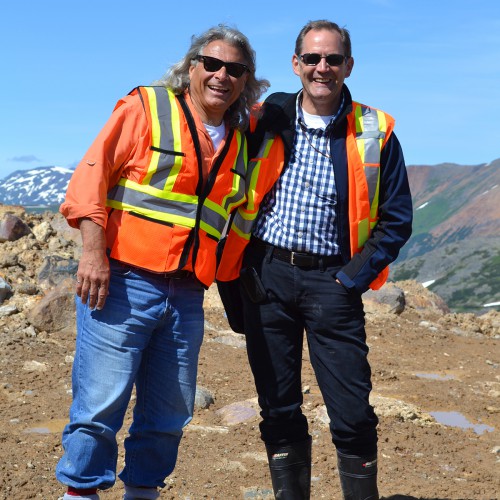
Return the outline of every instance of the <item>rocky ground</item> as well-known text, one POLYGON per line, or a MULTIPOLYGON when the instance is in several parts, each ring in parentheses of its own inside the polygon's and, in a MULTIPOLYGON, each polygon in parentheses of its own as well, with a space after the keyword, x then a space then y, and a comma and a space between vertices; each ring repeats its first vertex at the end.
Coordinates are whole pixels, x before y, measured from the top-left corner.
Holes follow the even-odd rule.
MULTIPOLYGON (((367 329, 374 383, 373 403, 380 418, 380 492, 385 499, 483 500, 500 498, 500 315, 496 311, 480 317, 449 313, 440 299, 412 281, 386 287, 384 293, 366 295, 367 329)), ((71 398, 70 374, 74 344, 72 297, 72 274, 80 252, 78 234, 68 229, 62 219, 55 214, 28 215, 21 209, 0 206, 0 304, 0 499, 56 499, 64 491, 54 478, 54 468, 61 455, 60 433, 66 421, 71 398), (5 231, 15 236, 15 242, 1 236, 5 231)), ((244 337, 230 332, 216 291, 212 287, 207 294, 205 340, 200 357, 199 398, 193 422, 186 428, 176 469, 162 491, 161 498, 190 500, 207 499, 273 499, 264 450, 258 431, 259 419, 252 379, 246 360, 244 337)), ((338 476, 323 403, 304 349, 304 410, 309 419, 313 441, 312 499, 341 499, 338 476)), ((120 499, 123 492, 120 484, 100 495, 103 500, 120 499)), ((126 431, 126 424, 118 439, 122 444, 126 431)))

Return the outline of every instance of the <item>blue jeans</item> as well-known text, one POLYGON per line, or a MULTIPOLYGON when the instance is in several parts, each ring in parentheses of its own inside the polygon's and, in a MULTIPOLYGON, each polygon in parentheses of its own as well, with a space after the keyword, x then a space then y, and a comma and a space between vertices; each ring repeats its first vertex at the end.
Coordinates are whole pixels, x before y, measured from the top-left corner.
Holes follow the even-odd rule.
POLYGON ((73 401, 70 411, 70 421, 63 432, 62 442, 65 453, 57 465, 56 476, 61 483, 74 487, 107 489, 113 485, 116 477, 117 457, 116 435, 122 426, 135 383, 136 397, 132 424, 125 442, 125 466, 120 475, 121 481, 132 486, 163 487, 165 478, 174 470, 183 427, 192 419, 195 395, 198 357, 204 330, 203 304, 204 288, 193 278, 173 279, 136 269, 111 260, 111 277, 107 301, 102 311, 91 310, 77 298, 77 329, 76 350, 72 373, 73 401))
POLYGON ((325 266, 321 268, 302 268, 273 258, 271 249, 266 252, 253 248, 251 243, 247 249, 243 265, 255 268, 267 292, 267 298, 260 303, 253 303, 242 289, 247 351, 259 398, 262 420, 260 427, 262 439, 267 444, 285 445, 308 439, 308 423, 300 408, 303 402, 301 375, 304 330, 307 339, 311 363, 330 418, 330 429, 333 441, 338 450, 346 454, 365 456, 376 452, 378 420, 368 399, 372 387, 362 299, 357 291, 350 292, 334 280, 340 266, 325 266))

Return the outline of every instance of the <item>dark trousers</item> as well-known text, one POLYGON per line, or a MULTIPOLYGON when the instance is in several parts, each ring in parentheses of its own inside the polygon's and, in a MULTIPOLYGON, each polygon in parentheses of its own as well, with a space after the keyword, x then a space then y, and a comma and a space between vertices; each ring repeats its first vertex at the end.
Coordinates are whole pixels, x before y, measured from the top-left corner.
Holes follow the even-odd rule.
POLYGON ((253 303, 243 290, 245 329, 248 355, 258 394, 262 418, 260 428, 263 441, 267 444, 287 444, 308 439, 308 423, 300 408, 303 402, 301 378, 303 336, 306 331, 311 363, 331 421, 330 428, 334 445, 341 453, 365 456, 376 453, 378 420, 369 402, 371 370, 368 361, 363 307, 361 296, 356 292, 349 292, 334 279, 339 266, 320 266, 305 269, 272 257, 272 249, 253 248, 251 243, 245 254, 244 267, 254 267, 267 291, 267 298, 261 303, 253 303))

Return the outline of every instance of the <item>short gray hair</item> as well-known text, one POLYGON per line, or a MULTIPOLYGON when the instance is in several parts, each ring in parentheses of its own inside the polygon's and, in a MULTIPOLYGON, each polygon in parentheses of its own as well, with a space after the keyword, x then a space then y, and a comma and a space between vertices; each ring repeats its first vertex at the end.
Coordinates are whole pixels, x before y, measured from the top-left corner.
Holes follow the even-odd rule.
POLYGON ((255 75, 256 67, 256 56, 247 37, 238 30, 223 24, 220 24, 209 29, 199 36, 193 35, 191 39, 191 45, 185 56, 178 62, 172 65, 163 77, 153 85, 162 85, 169 88, 177 95, 182 94, 190 85, 189 69, 192 64, 198 64, 194 57, 201 54, 202 49, 212 42, 221 40, 241 50, 245 63, 249 69, 247 81, 240 97, 230 107, 226 112, 225 116, 230 126, 244 130, 248 125, 250 110, 258 101, 261 96, 271 85, 267 79, 257 79, 255 75))
POLYGON ((312 30, 316 31, 323 30, 333 31, 339 32, 344 49, 344 53, 343 55, 350 58, 352 55, 352 51, 350 35, 348 30, 339 26, 338 24, 327 20, 318 20, 314 21, 309 21, 301 30, 296 40, 295 49, 295 54, 299 56, 302 52, 303 41, 307 33, 312 30))

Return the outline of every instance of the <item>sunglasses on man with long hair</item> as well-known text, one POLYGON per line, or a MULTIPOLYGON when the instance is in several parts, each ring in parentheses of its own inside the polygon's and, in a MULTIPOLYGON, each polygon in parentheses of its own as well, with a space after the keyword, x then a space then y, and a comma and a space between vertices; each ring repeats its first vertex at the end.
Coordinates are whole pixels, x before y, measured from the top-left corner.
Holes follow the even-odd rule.
POLYGON ((228 75, 235 78, 239 78, 246 72, 251 72, 247 65, 241 63, 233 62, 226 62, 214 57, 201 55, 197 55, 194 59, 202 62, 205 70, 209 72, 217 72, 224 66, 228 75))

